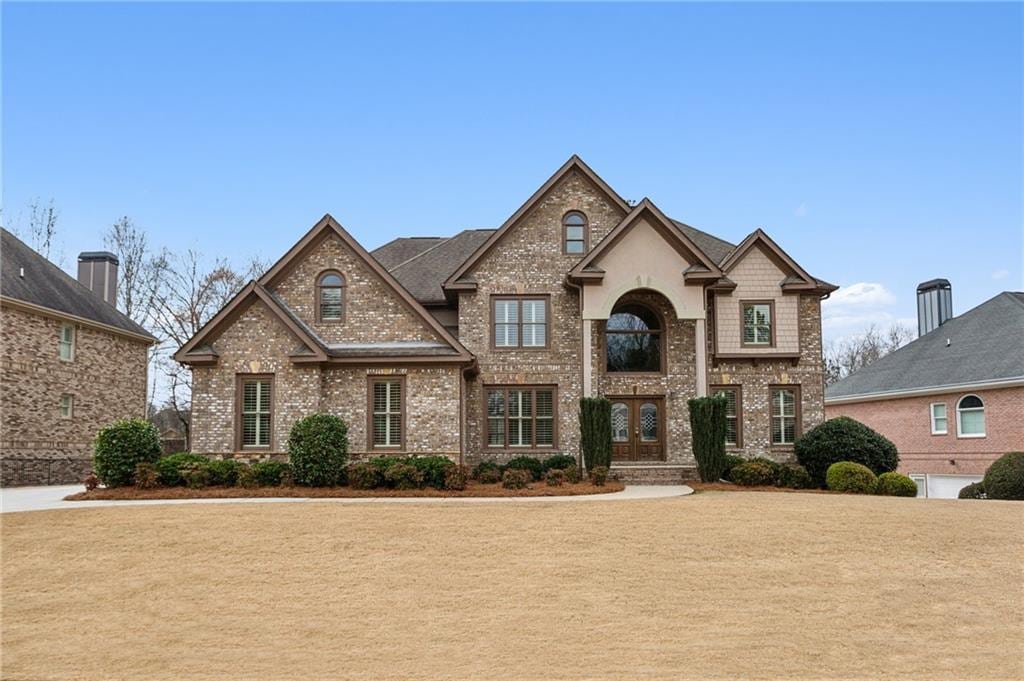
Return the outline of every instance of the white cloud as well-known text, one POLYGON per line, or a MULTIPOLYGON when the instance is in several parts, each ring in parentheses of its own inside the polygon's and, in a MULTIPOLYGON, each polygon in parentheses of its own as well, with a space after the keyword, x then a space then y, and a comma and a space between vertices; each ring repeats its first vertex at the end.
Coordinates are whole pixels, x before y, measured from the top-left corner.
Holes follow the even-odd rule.
POLYGON ((1009 271, 1006 269, 1001 269, 994 271, 991 275, 992 280, 1001 280, 1007 278, 1009 275, 1009 271))
POLYGON ((895 310, 898 300, 882 283, 858 282, 841 288, 822 303, 822 316, 823 334, 827 340, 839 340, 860 335, 873 324, 883 330, 897 323, 906 325, 916 330, 916 318, 897 315, 903 310, 895 310))
POLYGON ((806 203, 802 202, 794 211, 794 215, 801 218, 806 216, 808 213, 808 208, 806 203))

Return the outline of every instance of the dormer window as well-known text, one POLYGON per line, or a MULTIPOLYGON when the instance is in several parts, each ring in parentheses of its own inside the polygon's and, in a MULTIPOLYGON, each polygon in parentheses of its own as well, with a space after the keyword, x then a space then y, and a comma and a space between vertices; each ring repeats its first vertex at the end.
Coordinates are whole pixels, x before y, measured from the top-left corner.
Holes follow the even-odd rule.
POLYGON ((340 322, 343 318, 343 310, 345 279, 341 273, 334 271, 328 271, 320 275, 317 282, 318 322, 340 322))
POLYGON ((586 251, 587 237, 587 218, 582 212, 576 211, 569 211, 563 218, 563 229, 564 247, 563 252, 566 254, 584 254, 586 251))

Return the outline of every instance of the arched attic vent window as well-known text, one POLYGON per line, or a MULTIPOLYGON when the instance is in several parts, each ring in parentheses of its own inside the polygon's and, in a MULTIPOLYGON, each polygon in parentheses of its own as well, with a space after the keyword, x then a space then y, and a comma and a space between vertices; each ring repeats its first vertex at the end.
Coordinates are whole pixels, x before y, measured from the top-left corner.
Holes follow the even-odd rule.
POLYGON ((338 271, 327 271, 320 274, 317 280, 317 320, 321 322, 339 322, 343 320, 344 310, 344 299, 345 277, 338 271))

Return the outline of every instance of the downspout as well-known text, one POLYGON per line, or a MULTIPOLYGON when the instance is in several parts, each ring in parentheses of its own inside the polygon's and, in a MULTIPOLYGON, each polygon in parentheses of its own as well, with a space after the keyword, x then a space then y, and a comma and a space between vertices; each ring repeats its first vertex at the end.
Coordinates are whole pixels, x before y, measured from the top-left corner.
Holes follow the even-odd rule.
POLYGON ((460 419, 459 442, 459 464, 460 468, 465 467, 466 423, 466 419, 467 407, 465 395, 465 387, 470 373, 476 374, 479 369, 478 362, 475 355, 469 364, 463 367, 460 372, 459 393, 459 413, 460 419))

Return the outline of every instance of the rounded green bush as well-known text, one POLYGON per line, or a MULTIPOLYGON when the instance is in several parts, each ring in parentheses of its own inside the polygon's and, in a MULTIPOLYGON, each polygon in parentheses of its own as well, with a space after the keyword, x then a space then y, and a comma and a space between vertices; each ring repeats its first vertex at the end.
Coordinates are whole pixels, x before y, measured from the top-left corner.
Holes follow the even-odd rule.
POLYGON ((288 443, 288 452, 295 484, 306 486, 331 486, 339 484, 344 478, 348 449, 347 424, 337 416, 321 413, 317 413, 296 421, 289 434, 288 443))
POLYGON ((520 456, 512 459, 504 466, 505 470, 527 470, 530 474, 533 481, 540 480, 544 472, 544 468, 542 463, 538 458, 527 456, 520 456))
POLYGON ((815 484, 819 486, 826 484, 826 474, 832 464, 842 461, 847 461, 862 464, 876 474, 897 470, 898 454, 895 445, 889 440, 862 423, 847 417, 839 417, 827 421, 810 430, 795 442, 795 452, 798 462, 805 467, 815 484))
POLYGON ((415 466, 407 463, 395 463, 388 468, 384 474, 384 481, 390 487, 400 490, 416 489, 423 486, 424 480, 423 472, 415 466))
POLYGON ((182 474, 183 468, 191 464, 202 464, 208 461, 207 457, 186 452, 182 452, 161 457, 156 463, 158 471, 158 481, 161 486, 182 486, 186 484, 182 474))
POLYGON ((437 489, 445 489, 445 482, 448 471, 457 465, 452 460, 444 456, 413 456, 404 460, 404 463, 415 466, 423 475, 423 484, 437 489))
POLYGON ((161 452, 159 434, 155 426, 142 419, 123 419, 116 422, 100 430, 95 439, 93 450, 93 468, 102 483, 108 487, 132 485, 136 465, 140 463, 155 463, 159 458, 161 452))
POLYGON ((888 496, 911 497, 916 497, 918 492, 916 483, 909 477, 896 472, 887 472, 878 476, 876 483, 875 494, 888 496))
POLYGON ((465 489, 467 484, 467 472, 465 467, 455 465, 446 470, 445 475, 444 490, 460 491, 465 489))
POLYGON ((212 460, 207 463, 207 470, 209 474, 209 484, 215 486, 236 486, 239 470, 242 464, 232 459, 226 459, 224 460, 212 460))
POLYGON ((500 468, 494 467, 489 467, 481 470, 476 477, 477 481, 483 484, 495 484, 502 481, 502 472, 500 468))
POLYGON ((266 460, 253 463, 251 467, 257 479, 259 486, 270 486, 272 487, 281 486, 283 478, 291 475, 291 466, 286 462, 274 460, 266 460))
POLYGON ((485 460, 477 464, 472 470, 471 477, 476 480, 481 480, 483 475, 492 478, 495 476, 487 472, 492 472, 497 473, 497 479, 491 482, 496 482, 500 479, 503 468, 498 462, 491 460, 485 460))
POLYGON ((776 477, 776 484, 780 487, 792 489, 808 489, 814 486, 809 474, 804 467, 797 464, 788 463, 780 466, 779 471, 776 477))
POLYGON ((577 466, 576 458, 572 456, 564 454, 555 454, 545 459, 542 463, 542 467, 545 472, 555 469, 562 470, 577 466))
POLYGON ((741 456, 730 454, 725 454, 725 467, 722 475, 722 479, 731 481, 731 473, 732 469, 747 462, 747 459, 741 456))
POLYGON ((590 480, 594 486, 604 486, 610 474, 609 468, 605 466, 596 466, 590 470, 590 480))
POLYGON ((554 486, 552 487, 562 486, 566 481, 566 475, 564 469, 556 469, 549 469, 545 474, 545 480, 548 486, 554 486))
POLYGON ((964 487, 959 491, 958 498, 961 499, 988 499, 983 482, 975 482, 964 487))
POLYGON ((855 462, 843 461, 831 465, 828 469, 826 475, 826 481, 828 489, 841 492, 860 494, 870 494, 874 492, 876 483, 876 475, 866 466, 855 462))
POLYGON ((1003 455, 990 465, 984 476, 983 483, 985 492, 988 499, 1017 500, 1024 500, 1024 452, 1010 452, 1003 455))
POLYGON ((772 467, 763 461, 749 461, 735 467, 731 471, 731 478, 734 483, 743 486, 774 486, 776 477, 772 467))

